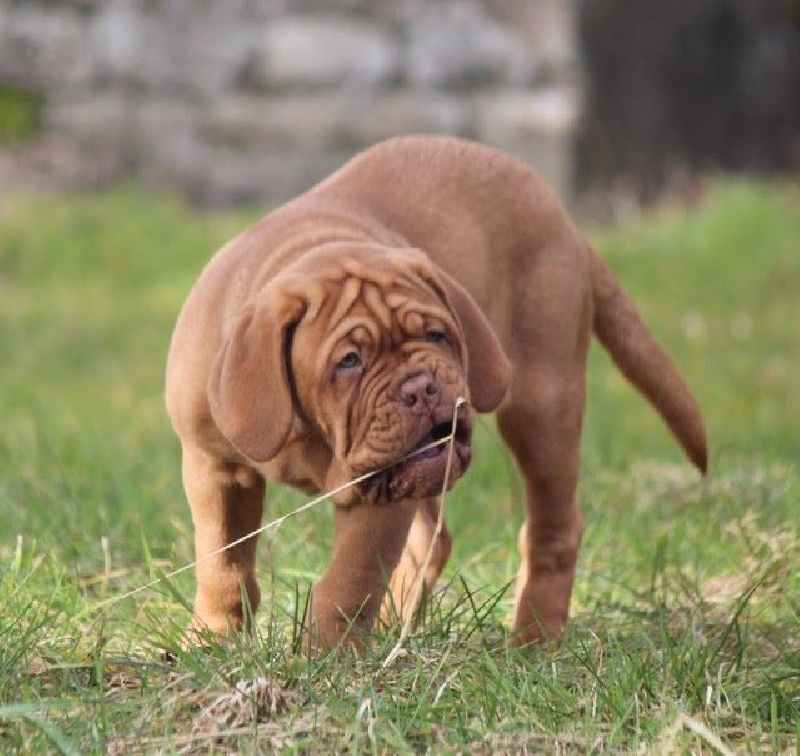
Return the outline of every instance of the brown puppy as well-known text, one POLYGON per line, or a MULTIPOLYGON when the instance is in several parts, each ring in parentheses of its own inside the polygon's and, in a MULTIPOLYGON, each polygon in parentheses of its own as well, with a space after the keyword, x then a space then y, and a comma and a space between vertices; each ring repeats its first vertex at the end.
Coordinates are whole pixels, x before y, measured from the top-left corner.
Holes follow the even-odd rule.
MULTIPOLYGON (((414 612, 407 595, 430 545, 435 550, 426 583, 431 588, 449 555, 450 537, 446 529, 432 545, 446 458, 444 446, 402 459, 450 431, 457 397, 470 400, 458 415, 452 481, 468 467, 473 413, 497 410, 498 427, 519 465, 527 490, 527 520, 520 533, 521 564, 516 589, 515 637, 521 644, 560 635, 566 622, 577 554, 583 527, 575 497, 585 393, 585 368, 590 336, 594 331, 622 371, 661 414, 694 464, 705 472, 707 454, 703 419, 689 390, 642 322, 636 309, 537 175, 524 165, 492 149, 448 137, 396 138, 366 151, 310 191, 272 213, 221 249, 202 273, 177 320, 168 361, 166 395, 169 413, 183 448, 183 478, 192 513, 198 559, 256 529, 261 522, 266 479, 319 493, 375 469, 382 472, 336 498, 333 560, 313 592, 312 631, 325 647, 339 643, 349 625, 357 631, 371 628, 380 611, 414 612)), ((260 600, 255 575, 256 538, 198 564, 195 624, 222 633, 240 624, 260 600)))

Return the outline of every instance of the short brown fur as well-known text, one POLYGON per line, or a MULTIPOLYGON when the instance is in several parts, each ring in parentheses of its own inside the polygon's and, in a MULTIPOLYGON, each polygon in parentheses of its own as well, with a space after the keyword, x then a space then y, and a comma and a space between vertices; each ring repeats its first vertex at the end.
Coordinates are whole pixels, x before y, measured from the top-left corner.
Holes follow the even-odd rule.
POLYGON ((221 249, 202 273, 177 320, 168 361, 166 395, 169 414, 183 447, 183 479, 193 518, 198 565, 194 624, 223 634, 243 623, 260 601, 255 576, 255 538, 212 558, 203 558, 260 526, 266 480, 285 483, 309 492, 322 492, 368 471, 392 467, 369 483, 337 496, 332 562, 314 589, 309 632, 317 643, 330 648, 346 638, 357 643, 381 615, 386 621, 414 613, 409 590, 430 546, 435 550, 425 580, 430 590, 449 556, 451 536, 446 527, 433 544, 443 466, 441 455, 428 451, 396 465, 449 423, 459 395, 470 399, 458 422, 454 479, 469 466, 472 413, 497 410, 498 428, 518 463, 527 491, 527 519, 520 532, 521 565, 516 586, 514 637, 519 644, 560 637, 565 625, 583 525, 575 499, 588 346, 593 331, 626 376, 660 412, 693 463, 704 472, 708 459, 702 418, 691 392, 642 322, 633 304, 535 172, 508 156, 480 145, 446 137, 413 136, 391 140, 367 150, 319 185, 269 215, 221 249))

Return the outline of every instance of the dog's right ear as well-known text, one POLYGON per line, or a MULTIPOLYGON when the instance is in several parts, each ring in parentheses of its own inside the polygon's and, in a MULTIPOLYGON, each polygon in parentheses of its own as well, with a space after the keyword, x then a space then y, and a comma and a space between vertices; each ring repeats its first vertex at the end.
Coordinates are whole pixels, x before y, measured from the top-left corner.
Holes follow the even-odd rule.
POLYGON ((492 412, 498 407, 507 393, 511 376, 511 364, 497 336, 488 320, 466 289, 451 276, 441 269, 437 269, 437 275, 444 285, 445 300, 456 314, 462 328, 467 349, 468 369, 468 380, 472 405, 479 412, 492 412))
POLYGON ((216 357, 207 386, 207 391, 213 419, 226 438, 245 456, 256 462, 266 462, 277 454, 289 434, 294 416, 293 396, 288 361, 288 341, 291 330, 301 318, 305 306, 303 300, 274 290, 262 292, 256 304, 245 309, 216 357))

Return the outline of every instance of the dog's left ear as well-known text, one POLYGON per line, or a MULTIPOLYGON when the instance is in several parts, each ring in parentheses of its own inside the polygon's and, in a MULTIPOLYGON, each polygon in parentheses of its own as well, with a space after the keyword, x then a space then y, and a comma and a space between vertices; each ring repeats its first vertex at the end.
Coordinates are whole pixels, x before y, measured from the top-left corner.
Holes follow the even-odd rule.
POLYGON ((509 385, 511 373, 511 364, 487 318, 467 290, 451 276, 437 267, 436 272, 444 287, 447 300, 460 322, 466 343, 468 363, 468 379, 471 403, 478 412, 490 412, 496 409, 505 396, 509 385))

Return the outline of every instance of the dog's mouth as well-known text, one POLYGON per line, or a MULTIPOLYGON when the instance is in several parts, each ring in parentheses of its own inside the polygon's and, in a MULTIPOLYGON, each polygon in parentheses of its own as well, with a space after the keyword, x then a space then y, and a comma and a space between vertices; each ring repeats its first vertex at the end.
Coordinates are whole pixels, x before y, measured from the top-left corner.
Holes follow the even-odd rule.
POLYGON ((402 459, 393 465, 378 472, 361 484, 361 495, 370 504, 382 504, 408 498, 423 498, 439 495, 445 490, 449 490, 468 468, 471 460, 471 445, 472 425, 467 419, 458 419, 453 429, 453 418, 434 424, 408 451, 402 459), (451 443, 454 452, 450 456, 451 443), (451 462, 448 470, 448 457, 451 462))

